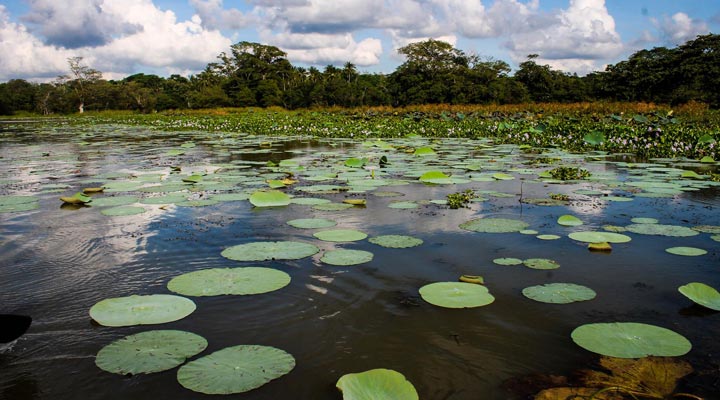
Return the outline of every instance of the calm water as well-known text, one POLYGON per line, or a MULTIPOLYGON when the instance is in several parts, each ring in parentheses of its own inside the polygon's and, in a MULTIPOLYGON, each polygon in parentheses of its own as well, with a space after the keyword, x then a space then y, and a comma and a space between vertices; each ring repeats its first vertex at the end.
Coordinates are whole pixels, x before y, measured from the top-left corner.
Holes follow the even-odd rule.
MULTIPOLYGON (((720 315, 695 306, 676 291, 678 286, 697 280, 720 289, 720 245, 707 234, 683 238, 635 235, 630 243, 613 245, 612 254, 595 254, 565 236, 573 230, 600 229, 604 224, 627 226, 633 217, 654 217, 662 223, 686 226, 720 225, 718 188, 706 188, 668 198, 635 198, 628 203, 572 194, 578 188, 593 188, 628 197, 632 194, 612 181, 557 186, 534 182, 536 175, 513 173, 518 180, 431 186, 415 183, 377 188, 404 194, 400 197, 383 197, 368 193, 310 194, 288 189, 295 196, 320 197, 339 202, 348 197, 367 198, 367 207, 338 212, 316 211, 301 205, 255 210, 248 201, 226 202, 207 207, 145 206, 147 213, 126 217, 106 217, 95 207, 62 207, 57 197, 109 182, 174 179, 169 166, 213 172, 220 165, 238 177, 227 187, 185 193, 197 199, 211 194, 252 190, 263 184, 266 162, 294 158, 310 169, 330 169, 349 156, 362 156, 371 150, 348 141, 320 141, 308 139, 239 138, 199 132, 161 133, 116 126, 81 128, 59 126, 52 129, 7 124, 0 127, 0 195, 31 195, 40 199, 38 210, 0 214, 0 312, 32 315, 34 324, 12 349, 0 354, 0 399, 195 399, 207 397, 182 388, 175 380, 176 370, 127 378, 97 369, 93 357, 104 346, 127 335, 153 329, 182 329, 206 337, 210 345, 201 355, 238 344, 261 344, 280 348, 294 355, 298 365, 290 374, 248 393, 227 397, 241 399, 341 399, 334 382, 343 374, 385 367, 402 372, 416 387, 422 399, 505 399, 513 397, 501 384, 508 379, 535 373, 568 374, 598 359, 572 342, 569 332, 584 323, 626 321, 649 323, 675 330, 692 341, 694 348, 685 358, 704 374, 690 384, 694 393, 711 398, 720 376, 718 369, 720 315), (198 310, 181 321, 155 326, 115 328, 97 326, 88 316, 89 307, 104 298, 143 294, 170 293, 164 285, 174 276, 203 268, 263 265, 290 273, 292 284, 278 291, 261 295, 194 298, 198 310), (338 267, 321 264, 319 256, 288 262, 238 263, 219 256, 225 247, 261 240, 296 240, 315 244, 322 249, 345 248, 373 251, 375 260, 359 266, 338 267), (432 306, 418 297, 417 289, 430 282, 456 280, 462 274, 483 275, 496 302, 483 308, 453 310, 432 306), (424 245, 410 249, 386 249, 364 241, 339 244, 319 241, 311 235, 316 231, 296 229, 285 224, 289 219, 313 217, 336 219, 339 228, 360 229, 369 235, 406 234, 424 239, 424 245), (565 305, 540 304, 521 296, 523 287, 554 282, 571 282, 589 286, 597 292, 596 300, 565 305), (542 241, 533 235, 472 233, 458 229, 459 224, 480 215, 522 219, 540 233, 561 235, 558 241, 542 241), (511 197, 492 197, 461 211, 423 203, 416 210, 389 209, 390 201, 430 201, 467 188, 510 193, 511 197), (550 258, 561 264, 558 270, 544 271, 495 265, 492 260, 499 257, 550 258), (571 194, 571 205, 547 207, 519 203, 519 197, 546 197, 550 192, 571 194), (709 250, 706 256, 684 257, 664 253, 664 248, 687 245, 709 250), (562 214, 577 214, 586 224, 579 228, 564 228, 554 222, 562 214), (171 149, 184 149, 185 155, 170 155, 171 149), (181 148, 189 140, 197 146, 181 148)), ((501 173, 527 160, 503 151, 485 154, 470 153, 472 159, 503 158, 501 173)), ((597 173, 616 174, 621 181, 634 173, 609 162, 586 166, 597 173)), ((432 169, 443 169, 463 157, 452 151, 454 142, 449 142, 432 169)), ((99 198, 131 194, 143 198, 158 194, 132 191, 104 193, 99 198)), ((297 186, 344 183, 303 181, 308 172, 300 171, 297 186)), ((388 178, 404 178, 393 169, 388 178)))

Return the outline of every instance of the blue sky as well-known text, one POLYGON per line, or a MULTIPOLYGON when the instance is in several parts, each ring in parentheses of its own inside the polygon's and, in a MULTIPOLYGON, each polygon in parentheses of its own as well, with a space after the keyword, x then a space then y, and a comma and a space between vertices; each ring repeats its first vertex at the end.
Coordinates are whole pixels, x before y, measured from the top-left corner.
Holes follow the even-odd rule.
POLYGON ((484 57, 505 60, 514 68, 529 54, 539 54, 539 62, 560 70, 582 75, 620 61, 639 49, 660 46, 674 47, 701 34, 720 33, 720 2, 713 0, 609 0, 249 0, 245 1, 201 0, 28 0, 0 2, 0 82, 18 78, 45 82, 67 72, 67 58, 81 56, 86 64, 103 72, 106 79, 119 79, 138 72, 162 75, 179 74, 186 76, 199 72, 232 44, 241 41, 261 42, 284 49, 293 65, 323 67, 328 64, 341 65, 349 60, 365 72, 391 72, 403 61, 395 49, 413 42, 433 38, 448 41, 461 50, 484 57))

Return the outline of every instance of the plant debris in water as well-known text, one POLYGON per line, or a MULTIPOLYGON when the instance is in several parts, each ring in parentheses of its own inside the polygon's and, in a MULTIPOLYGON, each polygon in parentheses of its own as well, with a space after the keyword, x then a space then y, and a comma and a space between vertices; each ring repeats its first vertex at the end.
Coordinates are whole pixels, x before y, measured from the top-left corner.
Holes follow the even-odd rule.
POLYGON ((549 171, 550 176, 555 179, 563 181, 574 180, 579 180, 586 179, 591 176, 590 172, 582 168, 576 167, 570 167, 562 166, 553 169, 549 171))
POLYGON ((475 192, 471 189, 467 189, 467 190, 460 192, 448 194, 446 197, 447 202, 447 206, 451 209, 467 208, 469 203, 475 196, 475 192))

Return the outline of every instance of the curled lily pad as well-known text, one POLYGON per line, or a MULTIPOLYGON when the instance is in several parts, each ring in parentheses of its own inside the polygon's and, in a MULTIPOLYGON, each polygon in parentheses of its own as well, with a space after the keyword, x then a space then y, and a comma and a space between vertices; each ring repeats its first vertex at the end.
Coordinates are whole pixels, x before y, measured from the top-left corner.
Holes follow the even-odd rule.
POLYGON ((481 218, 479 219, 474 219, 466 222, 460 225, 460 228, 471 231, 483 233, 503 233, 518 232, 525 229, 530 225, 523 221, 503 218, 481 218))
POLYGON ((493 259, 493 263, 504 266, 512 266, 519 265, 523 264, 523 260, 517 258, 513 258, 507 257, 505 258, 499 258, 493 259))
POLYGON ((288 195, 283 192, 276 190, 269 190, 267 191, 257 191, 251 194, 249 198, 250 203, 257 207, 271 207, 286 206, 290 204, 291 199, 288 195))
POLYGON ((485 286, 463 282, 437 282, 423 286, 418 290, 422 298, 429 303, 438 306, 448 308, 470 308, 484 306, 492 303, 496 299, 489 292, 485 286))
POLYGON ((268 242, 256 242, 233 246, 222 251, 221 255, 226 258, 238 261, 254 261, 277 260, 292 260, 299 259, 311 256, 319 252, 319 248, 313 245, 306 243, 290 241, 270 241, 268 242))
POLYGON ((313 236, 321 240, 335 242, 343 242, 358 241, 367 238, 367 234, 360 231, 348 229, 337 229, 333 230, 328 230, 316 232, 313 236))
POLYGON ((122 338, 104 347, 98 352, 95 362, 98 367, 105 371, 122 375, 146 374, 168 370, 184 363, 186 359, 199 353, 207 347, 207 341, 200 336, 189 332, 174 330, 153 330, 139 333, 122 338))
POLYGON ((146 212, 146 209, 142 207, 132 206, 120 206, 116 207, 108 208, 101 210, 101 214, 108 216, 127 216, 140 214, 146 212))
POLYGON ((310 229, 327 228, 332 227, 338 224, 334 221, 329 219, 317 218, 309 218, 305 219, 298 219, 292 220, 287 222, 287 224, 296 228, 305 229, 310 229))
POLYGON ((557 222, 559 225, 566 226, 578 226, 583 225, 583 221, 578 218, 572 215, 562 215, 562 216, 558 218, 557 222))
POLYGON ((561 304, 566 304, 574 302, 590 300, 596 297, 596 292, 585 286, 569 283, 551 283, 547 284, 528 287, 522 290, 522 294, 526 297, 533 300, 546 303, 561 304))
POLYGON ((703 283, 694 282, 679 287, 678 291, 691 300, 698 304, 716 311, 720 311, 720 293, 712 287, 703 283))
POLYGON ((603 355, 620 358, 639 358, 649 356, 664 356, 668 357, 684 355, 690 351, 692 345, 685 337, 669 329, 647 324, 627 322, 623 323, 596 323, 583 325, 575 329, 571 335, 574 342, 587 350, 603 355))
POLYGON ((422 244, 423 240, 415 237, 402 235, 381 235, 369 239, 369 242, 383 247, 392 248, 408 248, 418 246, 422 244))
POLYGON ((289 285, 291 278, 287 273, 272 268, 256 267, 242 267, 238 268, 218 268, 195 271, 177 276, 168 282, 168 289, 173 292, 188 296, 244 295, 260 294, 274 291, 289 285))
POLYGON ((604 242, 611 243, 625 243, 631 241, 631 238, 629 236, 617 233, 608 232, 584 231, 582 232, 574 232, 568 235, 571 239, 582 242, 589 243, 600 243, 604 242))
POLYGON ((229 394, 246 392, 259 387, 290 372, 295 366, 295 360, 292 355, 284 351, 273 347, 254 345, 240 345, 223 349, 206 356, 190 362, 179 369, 177 373, 177 380, 184 387, 193 391, 206 394, 229 394))
POLYGON ((360 250, 339 249, 335 250, 326 251, 321 258, 320 261, 327 264, 339 266, 345 266, 362 264, 371 261, 374 257, 373 253, 360 250))
POLYGON ((375 369, 364 372, 348 374, 344 375, 337 381, 336 386, 343 394, 343 400, 375 400, 382 399, 405 400, 418 400, 419 398, 414 386, 400 373, 394 370, 382 369, 375 369))
POLYGON ((674 247, 664 250, 671 254, 683 256, 699 256, 707 254, 707 250, 691 247, 674 247))
POLYGON ((671 225, 657 224, 645 224, 633 224, 626 227, 628 231, 638 234, 677 237, 688 237, 698 235, 700 232, 687 227, 671 225))
POLYGON ((533 258, 529 259, 523 260, 523 264, 529 268, 533 269, 546 270, 556 269, 560 267, 559 263, 553 260, 540 258, 533 258))
POLYGON ((181 319, 192 313, 196 307, 195 303, 191 300, 180 296, 158 294, 154 295, 135 295, 124 297, 105 299, 92 306, 89 312, 91 318, 101 325, 114 327, 165 323, 181 319))

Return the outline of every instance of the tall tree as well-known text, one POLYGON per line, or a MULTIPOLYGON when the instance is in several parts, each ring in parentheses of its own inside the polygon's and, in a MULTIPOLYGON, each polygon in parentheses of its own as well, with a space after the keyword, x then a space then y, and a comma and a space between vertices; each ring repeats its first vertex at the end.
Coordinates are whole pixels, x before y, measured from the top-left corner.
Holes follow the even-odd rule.
POLYGON ((58 82, 70 86, 77 98, 78 104, 78 112, 83 114, 86 101, 92 92, 92 85, 102 78, 102 73, 82 63, 84 57, 72 57, 67 59, 70 72, 70 74, 58 76, 58 82))

